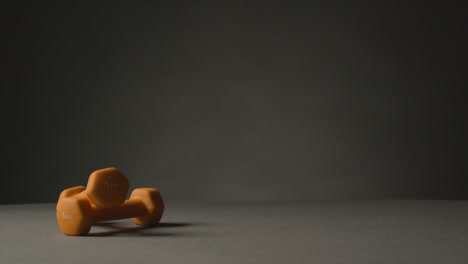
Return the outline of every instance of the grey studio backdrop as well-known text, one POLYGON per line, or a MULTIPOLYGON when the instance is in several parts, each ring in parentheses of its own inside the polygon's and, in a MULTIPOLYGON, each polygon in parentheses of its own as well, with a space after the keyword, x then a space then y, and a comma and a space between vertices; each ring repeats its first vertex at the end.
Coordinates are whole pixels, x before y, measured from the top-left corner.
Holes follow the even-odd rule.
POLYGON ((3 37, 4 69, 2 73, 2 154, 0 204, 55 202, 61 190, 86 183, 90 173, 98 169, 113 166, 121 170, 131 182, 131 187, 157 187, 165 199, 196 200, 296 200, 329 199, 466 199, 468 195, 464 178, 466 174, 466 110, 463 89, 466 85, 466 43, 463 39, 465 22, 462 3, 390 1, 307 1, 301 2, 211 1, 60 2, 32 1, 3 9, 3 37))

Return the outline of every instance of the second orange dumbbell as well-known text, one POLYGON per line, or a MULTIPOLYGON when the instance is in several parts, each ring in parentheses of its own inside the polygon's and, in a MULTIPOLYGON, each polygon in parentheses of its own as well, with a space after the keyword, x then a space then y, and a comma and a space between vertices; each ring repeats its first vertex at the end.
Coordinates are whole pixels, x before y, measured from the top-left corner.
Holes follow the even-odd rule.
POLYGON ((107 168, 105 169, 97 170, 90 175, 88 182, 87 187, 81 186, 72 188, 65 190, 60 194, 59 201, 64 197, 69 197, 75 195, 84 198, 86 198, 99 209, 107 209, 119 206, 125 201, 129 188, 129 182, 119 170, 115 168, 107 168))

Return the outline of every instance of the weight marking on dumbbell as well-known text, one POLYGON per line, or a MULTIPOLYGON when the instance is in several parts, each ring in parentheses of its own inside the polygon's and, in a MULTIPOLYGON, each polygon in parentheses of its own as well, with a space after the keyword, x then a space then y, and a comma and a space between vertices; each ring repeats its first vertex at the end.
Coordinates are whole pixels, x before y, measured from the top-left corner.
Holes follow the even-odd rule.
POLYGON ((72 219, 71 215, 65 215, 65 212, 63 212, 62 215, 63 215, 63 219, 72 219))
POLYGON ((112 183, 114 182, 108 183, 110 182, 106 181, 105 184, 107 187, 109 189, 118 187, 118 184, 116 183, 112 183))

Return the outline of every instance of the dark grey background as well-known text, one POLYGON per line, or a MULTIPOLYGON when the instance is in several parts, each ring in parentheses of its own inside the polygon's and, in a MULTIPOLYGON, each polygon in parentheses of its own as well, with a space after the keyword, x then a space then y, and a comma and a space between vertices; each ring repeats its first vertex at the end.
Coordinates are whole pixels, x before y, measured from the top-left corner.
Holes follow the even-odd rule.
POLYGON ((80 2, 56 3, 36 1, 3 8, 2 73, 2 154, 0 203, 54 202, 62 189, 85 184, 90 173, 97 169, 113 166, 119 168, 131 182, 131 187, 157 187, 166 199, 264 200, 414 198, 425 199, 467 199, 466 171, 466 98, 462 90, 466 88, 466 7, 460 2, 426 2, 422 4, 405 1, 354 1, 258 2, 248 1, 80 2))

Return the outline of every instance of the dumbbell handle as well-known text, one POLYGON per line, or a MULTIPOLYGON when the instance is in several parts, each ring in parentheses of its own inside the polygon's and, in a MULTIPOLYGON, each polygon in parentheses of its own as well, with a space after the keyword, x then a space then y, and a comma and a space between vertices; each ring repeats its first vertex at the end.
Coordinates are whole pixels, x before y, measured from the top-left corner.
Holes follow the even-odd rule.
POLYGON ((98 209, 95 205, 91 205, 94 213, 94 222, 96 223, 100 222, 104 222, 116 220, 136 217, 141 216, 147 213, 147 208, 141 200, 137 199, 131 199, 125 201, 121 206, 113 208, 102 210, 98 209))

